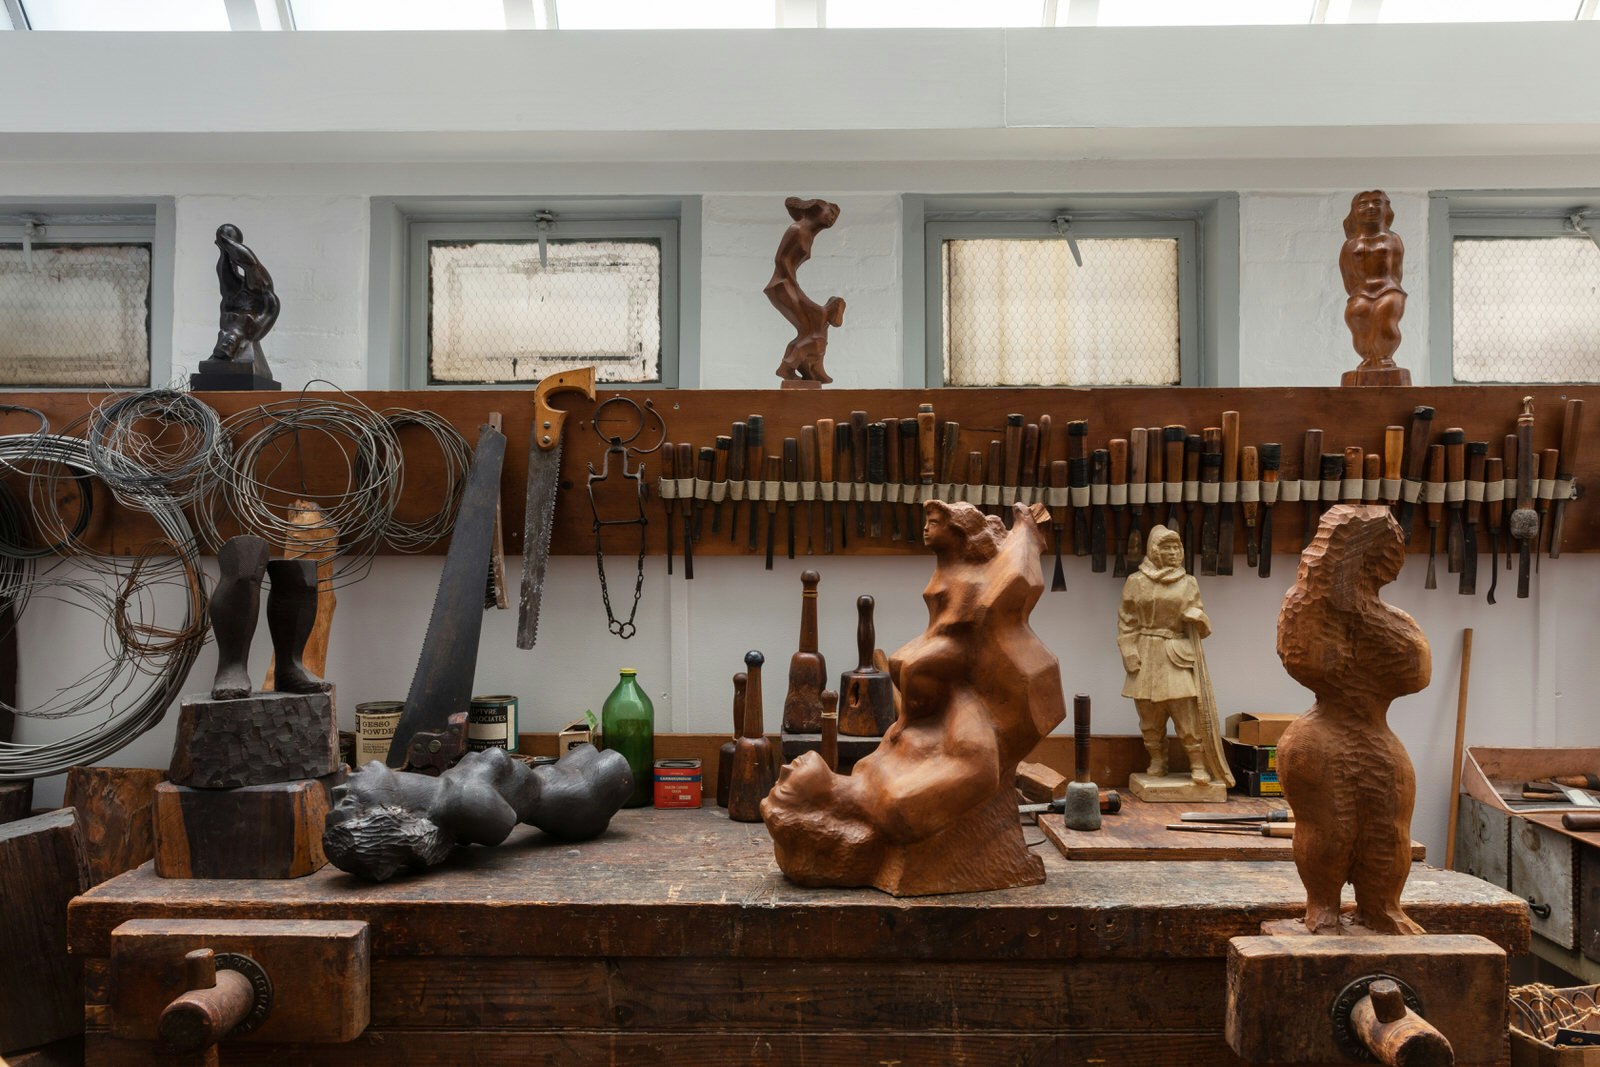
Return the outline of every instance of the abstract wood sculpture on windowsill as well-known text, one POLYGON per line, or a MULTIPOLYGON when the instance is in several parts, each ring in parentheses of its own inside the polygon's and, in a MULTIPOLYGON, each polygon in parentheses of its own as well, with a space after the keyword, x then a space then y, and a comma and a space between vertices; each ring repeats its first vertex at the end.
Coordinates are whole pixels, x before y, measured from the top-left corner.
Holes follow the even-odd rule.
POLYGON ((1410 824, 1415 794, 1415 774, 1404 747, 1385 721, 1391 700, 1426 688, 1432 671, 1428 641, 1411 616, 1381 600, 1379 590, 1397 577, 1406 554, 1403 534, 1386 506, 1339 504, 1324 514, 1312 543, 1302 554, 1296 582, 1284 599, 1278 622, 1277 651, 1289 675, 1316 694, 1316 703, 1287 729, 1278 745, 1278 765, 1285 796, 1295 813, 1294 859, 1308 896, 1303 925, 1308 932, 1341 933, 1352 926, 1386 934, 1419 934, 1423 930, 1401 910, 1400 897, 1411 866, 1410 824), (1340 894, 1346 881, 1354 886, 1355 911, 1341 927, 1340 894))
POLYGON ((775 271, 764 291, 770 302, 796 330, 796 336, 788 345, 776 374, 783 380, 783 388, 817 388, 832 381, 823 366, 828 340, 828 328, 842 325, 846 301, 835 295, 820 306, 801 290, 797 276, 798 268, 810 258, 813 242, 820 231, 830 228, 839 218, 839 205, 822 200, 788 197, 785 206, 793 222, 783 235, 775 256, 775 271))
POLYGON ((1410 386, 1409 370, 1396 364, 1393 357, 1401 342, 1400 321, 1404 313, 1407 294, 1401 287, 1405 245, 1391 229, 1395 215, 1387 195, 1378 189, 1356 193, 1343 225, 1346 238, 1339 257, 1340 274, 1348 296, 1344 317, 1362 362, 1356 369, 1342 374, 1342 386, 1410 386))
POLYGON ((1049 521, 1043 505, 1017 506, 1012 530, 968 504, 925 503, 925 542, 936 555, 934 574, 924 593, 930 616, 926 631, 890 656, 890 673, 902 696, 900 712, 875 752, 859 760, 849 776, 835 775, 817 753, 805 753, 785 767, 761 809, 781 869, 795 883, 811 886, 873 886, 898 896, 991 890, 1043 882, 1043 862, 1024 845, 1013 786, 1017 763, 1066 716, 1058 662, 1028 626, 1028 617, 1043 591, 1040 521, 1049 521))

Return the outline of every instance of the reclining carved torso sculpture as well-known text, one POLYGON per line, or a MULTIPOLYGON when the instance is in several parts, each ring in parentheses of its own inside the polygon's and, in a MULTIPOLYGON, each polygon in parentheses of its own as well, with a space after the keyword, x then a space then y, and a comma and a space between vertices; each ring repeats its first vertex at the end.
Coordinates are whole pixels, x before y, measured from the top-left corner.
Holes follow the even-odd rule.
POLYGON ((1339 932, 1340 891, 1347 881, 1353 885, 1356 905, 1353 922, 1378 933, 1415 934, 1423 930, 1402 911, 1399 900, 1411 865, 1410 823, 1415 795, 1415 774, 1403 745, 1385 722, 1391 700, 1426 688, 1432 672, 1428 642, 1411 615, 1380 600, 1379 590, 1397 577, 1406 553, 1403 534, 1386 506, 1336 505, 1323 516, 1315 537, 1301 557, 1296 583, 1285 597, 1278 621, 1277 651, 1289 675, 1316 694, 1316 704, 1286 730, 1278 746, 1278 765, 1285 796, 1295 813, 1294 858, 1308 895, 1304 923, 1309 932, 1339 932))
POLYGON ((1016 506, 1012 530, 968 504, 930 501, 925 506, 925 540, 936 556, 935 572, 924 594, 930 618, 925 632, 892 654, 889 668, 900 697, 897 717, 877 749, 845 776, 834 774, 817 753, 806 753, 785 767, 761 809, 780 867, 791 880, 808 886, 873 886, 899 896, 989 890, 1043 882, 1043 862, 1024 845, 1013 786, 1016 764, 1066 716, 1058 661, 1031 630, 1027 621, 1044 588, 1040 567, 1042 506, 1016 506))

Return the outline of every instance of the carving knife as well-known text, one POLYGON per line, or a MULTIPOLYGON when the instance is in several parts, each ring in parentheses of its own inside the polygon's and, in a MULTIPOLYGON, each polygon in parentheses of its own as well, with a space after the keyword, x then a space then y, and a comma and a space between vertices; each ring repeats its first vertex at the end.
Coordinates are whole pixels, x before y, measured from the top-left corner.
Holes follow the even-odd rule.
POLYGON ((676 457, 679 480, 679 495, 683 502, 680 509, 683 522, 683 544, 684 574, 686 580, 693 580, 693 559, 692 492, 686 497, 681 489, 685 481, 693 482, 694 468, 694 456, 692 444, 685 442, 676 445, 676 457))
POLYGON ((852 411, 850 421, 851 449, 853 464, 853 472, 855 508, 855 529, 857 536, 863 538, 867 537, 866 488, 868 477, 868 423, 866 411, 852 411))
POLYGON ((1559 558, 1560 554, 1566 505, 1572 494, 1572 487, 1582 435, 1582 413, 1583 401, 1579 399, 1568 399, 1565 407, 1562 436, 1554 490, 1554 504, 1552 513, 1549 549, 1550 559, 1559 558))
POLYGON ((919 544, 925 542, 922 532, 922 503, 935 498, 933 487, 939 471, 939 456, 935 413, 931 404, 919 405, 917 418, 918 436, 919 480, 921 487, 920 502, 912 508, 913 521, 918 533, 919 544))
POLYGON ((1017 488, 1020 484, 1020 475, 1023 439, 1025 432, 1025 415, 1018 413, 1007 414, 1003 445, 1003 459, 1000 482, 1002 487, 999 513, 1006 527, 1010 528, 1013 521, 1013 504, 1017 498, 1017 488))
POLYGON ((1523 399, 1523 412, 1518 416, 1516 434, 1517 469, 1516 484, 1516 509, 1510 517, 1511 534, 1518 544, 1518 577, 1517 598, 1525 598, 1529 596, 1531 550, 1538 537, 1538 517, 1535 509, 1535 491, 1534 484, 1536 457, 1533 448, 1534 419, 1531 396, 1523 399))
POLYGON ((693 510, 693 539, 697 544, 702 538, 704 512, 710 497, 715 467, 716 451, 714 447, 702 446, 698 451, 696 468, 694 472, 695 482, 693 510))
POLYGON ((1223 411, 1222 416, 1222 463, 1220 496, 1219 500, 1220 514, 1218 541, 1217 574, 1227 576, 1232 575, 1235 542, 1234 515, 1239 476, 1240 436, 1240 416, 1238 411, 1223 411))
POLYGON ((590 401, 594 400, 594 367, 584 367, 545 376, 536 388, 534 398, 534 415, 530 437, 523 547, 523 572, 520 595, 517 646, 523 649, 532 648, 535 643, 560 477, 561 443, 567 412, 550 405, 555 397, 569 393, 580 393, 590 401))
POLYGON ((1494 604, 1498 578, 1499 560, 1499 534, 1503 521, 1504 483, 1503 485, 1504 465, 1501 457, 1491 457, 1486 460, 1484 478, 1487 507, 1485 519, 1491 549, 1491 583, 1487 597, 1488 604, 1494 604))
POLYGON ((1300 485, 1300 499, 1302 506, 1302 547, 1308 546, 1315 534, 1320 515, 1316 505, 1319 500, 1321 487, 1320 478, 1323 430, 1319 429, 1307 429, 1303 442, 1300 485))
POLYGON ((1106 526, 1105 507, 1108 495, 1110 454, 1108 449, 1097 449, 1092 452, 1091 461, 1090 486, 1091 495, 1090 540, 1091 570, 1097 574, 1106 571, 1106 526))
POLYGON ((815 555, 813 535, 815 512, 815 498, 817 486, 817 429, 815 425, 802 425, 799 446, 799 462, 800 494, 805 507, 804 520, 806 539, 806 556, 815 555))
POLYGON ((777 519, 778 487, 782 478, 782 459, 777 455, 765 455, 759 469, 762 473, 763 491, 761 498, 764 503, 767 515, 765 569, 772 570, 773 564, 777 519))
MULTIPOLYGON (((886 500, 889 523, 890 541, 902 540, 899 509, 896 505, 901 478, 900 465, 900 419, 891 417, 883 419, 885 446, 884 489, 880 490, 886 500)), ((873 521, 874 535, 881 536, 881 516, 875 514, 873 521)), ((884 504, 875 504, 875 508, 883 508, 884 504)))
POLYGON ((818 419, 815 428, 817 464, 817 491, 822 501, 822 544, 824 553, 832 554, 834 550, 833 510, 835 467, 835 425, 832 419, 818 419))
POLYGON ((1466 473, 1463 534, 1464 556, 1458 592, 1462 595, 1475 595, 1476 587, 1478 549, 1477 532, 1482 501, 1484 497, 1488 442, 1477 441, 1466 444, 1466 473))
POLYGON ((1086 420, 1070 420, 1066 426, 1069 469, 1069 486, 1074 490, 1085 490, 1072 492, 1073 518, 1073 537, 1074 555, 1087 556, 1090 539, 1089 511, 1086 507, 1090 474, 1087 445, 1088 424, 1086 420))
POLYGON ((1164 462, 1164 482, 1163 489, 1167 510, 1165 525, 1182 536, 1184 532, 1181 515, 1184 496, 1184 484, 1186 428, 1181 425, 1166 425, 1163 430, 1164 462))
POLYGON ((1129 441, 1124 438, 1112 438, 1109 443, 1109 455, 1108 504, 1110 511, 1110 534, 1113 550, 1113 577, 1127 577, 1126 538, 1124 523, 1127 516, 1126 502, 1127 490, 1129 441))
POLYGON ((720 532, 723 504, 727 489, 729 459, 732 445, 731 435, 719 435, 714 438, 715 456, 712 496, 713 504, 711 529, 714 534, 720 532))
MULTIPOLYGON (((1143 515, 1147 486, 1147 432, 1145 428, 1135 427, 1130 432, 1128 442, 1129 451, 1127 492, 1128 496, 1129 528, 1127 535, 1122 539, 1126 546, 1126 567, 1137 567, 1143 553, 1143 515)), ((1119 554, 1124 550, 1119 546, 1119 554)))
POLYGON ((753 414, 746 419, 747 427, 746 445, 747 449, 746 476, 748 480, 747 495, 749 502, 749 526, 746 545, 747 551, 756 551, 758 544, 758 536, 760 505, 760 495, 756 488, 758 483, 764 481, 765 445, 764 416, 753 414))
POLYGON ((999 440, 991 440, 989 447, 984 491, 985 511, 1000 518, 1009 509, 1002 506, 1004 471, 1004 449, 1003 442, 999 440))
POLYGON ((1425 584, 1425 588, 1431 590, 1437 587, 1435 570, 1436 562, 1437 532, 1443 517, 1443 506, 1445 467, 1445 447, 1441 444, 1428 445, 1426 461, 1427 482, 1424 489, 1429 554, 1425 584))
POLYGON ((1195 434, 1185 437, 1183 468, 1184 478, 1185 526, 1181 531, 1181 540, 1185 549, 1185 569, 1192 574, 1196 573, 1196 562, 1201 541, 1200 517, 1201 456, 1203 452, 1203 435, 1195 434))
POLYGON ((798 440, 792 437, 784 437, 782 445, 782 496, 786 512, 786 542, 787 558, 791 560, 795 559, 796 541, 795 518, 796 504, 799 493, 799 469, 798 440))
MULTIPOLYGON (((466 715, 471 701, 482 624, 484 579, 490 560, 506 438, 488 425, 480 427, 479 437, 467 475, 424 641, 398 727, 391 741, 387 762, 396 767, 406 764, 411 740, 420 730, 445 731, 453 714, 466 715)), ((535 441, 543 428, 559 444, 560 422, 546 428, 535 422, 535 441)), ((585 368, 592 380, 592 368, 585 368)))
POLYGON ((666 517, 665 534, 666 542, 667 574, 672 576, 675 551, 676 521, 677 480, 676 449, 670 441, 662 447, 662 476, 660 484, 660 492, 666 517))
MULTIPOLYGON (((1518 435, 1513 433, 1505 436, 1503 449, 1505 478, 1503 482, 1503 497, 1511 502, 1511 508, 1514 512, 1518 493, 1517 483, 1520 470, 1519 462, 1518 435)), ((1506 554, 1506 569, 1511 570, 1513 554, 1510 548, 1515 539, 1510 530, 1511 515, 1507 513, 1508 550, 1506 554)))
POLYGON ((728 463, 728 493, 733 502, 730 515, 729 536, 730 541, 737 543, 740 510, 747 491, 747 425, 743 420, 732 422, 728 463))
POLYGON ((1280 483, 1279 472, 1281 461, 1281 443, 1265 443, 1260 446, 1259 453, 1261 472, 1261 513, 1260 546, 1258 576, 1264 578, 1270 577, 1273 551, 1272 517, 1280 483))
POLYGON ((1062 561, 1061 544, 1068 492, 1068 463, 1064 460, 1051 461, 1049 473, 1049 484, 1051 488, 1049 503, 1055 554, 1055 563, 1051 587, 1052 591, 1063 591, 1067 588, 1062 561))
POLYGON ((852 428, 848 422, 842 421, 835 426, 835 498, 839 503, 839 546, 847 549, 849 538, 849 504, 854 486, 852 479, 854 466, 852 428))
POLYGON ((1465 492, 1465 431, 1457 426, 1446 429, 1440 438, 1445 450, 1446 473, 1445 478, 1445 499, 1449 522, 1447 538, 1447 573, 1461 573, 1464 552, 1463 507, 1465 492))
POLYGON ((1406 447, 1406 461, 1399 517, 1400 525, 1409 545, 1412 536, 1416 507, 1421 495, 1427 452, 1431 435, 1431 422, 1435 414, 1434 408, 1427 406, 1417 406, 1413 412, 1406 447))
POLYGON ((1260 513, 1259 495, 1260 487, 1260 465, 1258 448, 1252 444, 1242 448, 1240 495, 1246 535, 1246 548, 1247 566, 1254 568, 1259 565, 1259 536, 1258 521, 1260 513))
POLYGON ((1534 567, 1537 572, 1540 563, 1539 544, 1548 525, 1547 517, 1551 505, 1559 462, 1559 451, 1555 449, 1547 449, 1542 452, 1539 468, 1537 495, 1538 499, 1539 533, 1534 540, 1534 567))
POLYGON ((1202 518, 1200 540, 1201 574, 1215 576, 1218 572, 1219 532, 1218 519, 1218 506, 1222 465, 1222 431, 1220 427, 1205 427, 1202 432, 1203 451, 1201 459, 1200 498, 1202 518))
MULTIPOLYGON (((900 502, 901 520, 904 540, 909 544, 920 540, 920 524, 917 520, 917 487, 920 482, 919 437, 921 412, 917 419, 908 418, 900 420, 900 502)), ((930 407, 927 413, 931 424, 932 412, 930 407)))
POLYGON ((871 423, 867 428, 867 473, 868 493, 871 501, 870 516, 870 536, 877 539, 882 537, 882 497, 886 476, 886 424, 880 421, 871 423))

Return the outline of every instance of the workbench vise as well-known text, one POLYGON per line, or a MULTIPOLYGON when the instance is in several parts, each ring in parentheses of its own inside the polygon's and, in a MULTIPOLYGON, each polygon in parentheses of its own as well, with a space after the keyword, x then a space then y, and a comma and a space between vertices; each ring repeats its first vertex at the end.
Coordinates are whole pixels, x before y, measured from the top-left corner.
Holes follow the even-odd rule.
POLYGON ((1507 1032, 1507 962, 1505 952, 1488 939, 1474 935, 1363 936, 1355 935, 1313 936, 1303 935, 1235 937, 1228 943, 1225 1035, 1232 1050, 1247 1062, 1300 1063, 1377 1062, 1396 1067, 1427 1067, 1501 1061, 1507 1032))

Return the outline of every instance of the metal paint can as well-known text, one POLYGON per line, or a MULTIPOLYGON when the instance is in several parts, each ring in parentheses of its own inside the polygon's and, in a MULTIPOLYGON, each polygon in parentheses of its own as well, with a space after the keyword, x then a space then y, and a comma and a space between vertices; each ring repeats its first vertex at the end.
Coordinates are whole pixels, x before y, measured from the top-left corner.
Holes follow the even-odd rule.
POLYGON ((404 710, 403 701, 371 701, 357 704, 355 713, 356 725, 356 738, 355 757, 358 769, 375 760, 386 765, 390 746, 404 710))
POLYGON ((469 750, 479 751, 491 748, 503 748, 515 751, 517 744, 517 717, 518 697, 511 695, 473 696, 469 706, 467 729, 467 746, 469 750))
POLYGON ((654 806, 658 808, 699 808, 702 802, 702 775, 701 760, 697 758, 682 758, 678 759, 659 759, 654 762, 654 806))

